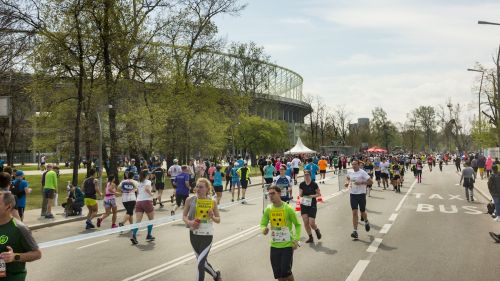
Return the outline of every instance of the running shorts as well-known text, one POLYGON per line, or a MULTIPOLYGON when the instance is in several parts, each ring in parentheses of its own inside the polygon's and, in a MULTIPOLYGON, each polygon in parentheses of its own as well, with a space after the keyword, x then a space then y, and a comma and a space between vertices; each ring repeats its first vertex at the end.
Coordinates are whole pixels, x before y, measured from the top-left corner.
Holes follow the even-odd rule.
POLYGON ((362 212, 365 212, 366 204, 366 194, 364 193, 362 194, 350 194, 350 199, 351 209, 353 210, 358 209, 362 212))
POLYGON ((44 189, 44 197, 47 199, 54 199, 55 195, 55 189, 45 188, 44 189))
POLYGON ((266 184, 272 184, 273 182, 273 178, 265 178, 264 177, 266 184))
POLYGON ((246 180, 241 180, 241 186, 244 190, 245 189, 248 187, 248 181, 246 180))
POLYGON ((294 175, 298 175, 300 170, 299 168, 293 168, 294 174, 294 175))
POLYGON ((105 199, 104 202, 104 206, 105 208, 109 208, 116 207, 116 200, 115 198, 111 198, 109 199, 105 199))
POLYGON ((126 214, 132 216, 134 212, 135 204, 136 206, 136 201, 129 201, 125 202, 122 202, 124 207, 126 210, 126 214))
POLYGON ((395 181, 401 178, 400 177, 399 175, 394 175, 392 178, 393 181, 395 181))
POLYGON ((301 215, 308 215, 309 218, 316 218, 317 211, 317 207, 307 206, 301 205, 301 215))
POLYGON ((478 171, 478 167, 473 167, 474 172, 477 172, 478 171))
POLYGON ((176 198, 175 196, 177 206, 179 207, 182 205, 180 204, 185 204, 185 202, 188 197, 188 195, 180 195, 176 194, 176 198))
POLYGON ((157 183, 155 184, 155 188, 158 190, 163 190, 165 189, 165 185, 162 181, 161 183, 157 183))
POLYGON ((320 174, 326 174, 326 170, 320 170, 320 174))
POLYGON ((381 173, 380 176, 382 179, 388 179, 389 175, 386 173, 381 173))
POLYGON ((213 186, 215 192, 223 192, 223 186, 213 186))
POLYGON ((231 181, 231 187, 235 187, 238 186, 236 187, 241 188, 241 182, 239 181, 231 181))
POLYGON ((375 171, 375 177, 378 182, 381 178, 381 172, 379 171, 375 171))
POLYGON ((97 204, 97 200, 92 198, 84 198, 84 203, 85 205, 90 207, 98 205, 97 204))
POLYGON ((482 167, 483 168, 479 167, 478 170, 481 174, 482 173, 486 170, 484 169, 486 168, 482 167))
POLYGON ((146 213, 150 213, 154 211, 153 203, 152 200, 147 200, 143 201, 137 201, 135 207, 135 211, 138 212, 146 213))
POLYGON ((292 270, 293 256, 293 248, 291 247, 281 248, 277 248, 271 247, 270 253, 271 265, 273 270, 274 278, 277 279, 286 278, 292 274, 291 268, 292 270))

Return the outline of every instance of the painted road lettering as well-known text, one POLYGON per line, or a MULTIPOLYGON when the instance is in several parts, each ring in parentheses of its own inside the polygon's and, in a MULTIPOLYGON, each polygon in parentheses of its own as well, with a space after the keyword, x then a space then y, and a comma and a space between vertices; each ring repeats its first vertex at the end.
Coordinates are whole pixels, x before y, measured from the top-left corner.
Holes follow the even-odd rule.
MULTIPOLYGON (((456 205, 444 206, 446 205, 440 204, 436 209, 434 205, 430 204, 425 204, 419 203, 417 206, 416 210, 417 212, 426 213, 434 212, 437 208, 442 213, 450 214, 459 213, 459 210, 456 205)), ((462 206, 461 209, 463 209, 465 214, 478 215, 483 213, 479 210, 478 211, 476 206, 462 206)))

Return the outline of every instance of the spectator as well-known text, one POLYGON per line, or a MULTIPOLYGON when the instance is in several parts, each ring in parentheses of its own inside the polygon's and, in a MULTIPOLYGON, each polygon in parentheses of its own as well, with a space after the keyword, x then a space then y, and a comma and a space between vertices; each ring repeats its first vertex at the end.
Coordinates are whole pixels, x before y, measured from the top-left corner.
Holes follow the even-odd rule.
POLYGON ((10 193, 4 192, 0 192, 0 233, 2 233, 3 239, 2 238, 3 243, 0 243, 0 257, 6 264, 6 276, 5 280, 25 280, 27 273, 25 263, 37 260, 41 258, 41 252, 28 227, 22 223, 13 218, 12 211, 15 207, 15 197, 10 193))
POLYGON ((56 171, 60 170, 56 167, 55 166, 53 170, 49 170, 45 175, 45 181, 43 187, 43 192, 44 198, 48 199, 47 200, 45 218, 50 219, 54 218, 53 214, 52 213, 52 205, 53 207, 55 197, 56 197, 58 185, 58 176, 56 172, 56 171))
POLYGON ((23 222, 25 206, 26 208, 27 195, 31 193, 31 188, 29 188, 29 185, 27 181, 23 179, 24 177, 24 173, 22 170, 18 170, 15 175, 16 179, 12 182, 12 186, 13 186, 12 192, 16 197, 16 208, 20 218, 23 222))
POLYGON ((500 222, 500 174, 498 171, 498 166, 494 165, 496 166, 493 166, 493 175, 489 178, 488 183, 488 188, 491 195, 493 199, 495 206, 495 212, 496 216, 495 221, 500 222))

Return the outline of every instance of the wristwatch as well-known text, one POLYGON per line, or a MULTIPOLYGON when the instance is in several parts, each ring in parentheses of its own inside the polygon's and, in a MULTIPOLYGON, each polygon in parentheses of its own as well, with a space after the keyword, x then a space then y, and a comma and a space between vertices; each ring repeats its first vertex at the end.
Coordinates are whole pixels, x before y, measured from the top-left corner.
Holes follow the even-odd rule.
POLYGON ((20 261, 21 259, 21 258, 20 254, 15 254, 14 259, 16 261, 20 261))

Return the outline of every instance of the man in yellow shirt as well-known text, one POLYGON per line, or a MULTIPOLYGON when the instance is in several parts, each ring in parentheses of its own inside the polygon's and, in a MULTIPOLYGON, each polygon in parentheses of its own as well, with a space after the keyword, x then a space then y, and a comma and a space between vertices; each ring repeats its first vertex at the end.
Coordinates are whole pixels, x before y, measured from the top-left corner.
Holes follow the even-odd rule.
POLYGON ((49 219, 53 219, 54 217, 51 211, 52 207, 54 203, 54 199, 57 192, 58 184, 58 177, 56 171, 58 171, 59 167, 55 166, 53 170, 48 171, 45 176, 44 192, 44 196, 47 200, 47 209, 46 213, 45 218, 49 219))

